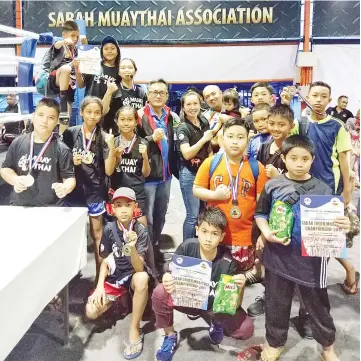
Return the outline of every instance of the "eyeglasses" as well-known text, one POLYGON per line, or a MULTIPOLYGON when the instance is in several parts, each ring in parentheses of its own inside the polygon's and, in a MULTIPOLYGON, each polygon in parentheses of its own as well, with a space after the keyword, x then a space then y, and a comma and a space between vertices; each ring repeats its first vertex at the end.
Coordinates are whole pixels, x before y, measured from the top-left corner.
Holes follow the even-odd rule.
POLYGON ((158 92, 160 91, 149 91, 149 94, 153 96, 153 97, 157 97, 158 95, 163 98, 167 96, 168 94, 168 92, 162 91, 158 92))

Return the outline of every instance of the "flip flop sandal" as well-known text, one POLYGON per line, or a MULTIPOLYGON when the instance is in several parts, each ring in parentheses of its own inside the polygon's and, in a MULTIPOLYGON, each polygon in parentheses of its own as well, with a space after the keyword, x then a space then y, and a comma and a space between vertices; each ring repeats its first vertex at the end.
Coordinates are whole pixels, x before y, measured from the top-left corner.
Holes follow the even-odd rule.
POLYGON ((124 353, 124 357, 126 360, 130 360, 135 359, 140 356, 143 350, 143 348, 144 334, 141 334, 140 339, 137 341, 133 343, 124 341, 125 346, 124 353), (138 345, 141 344, 141 349, 137 352, 135 353, 127 353, 127 349, 131 352, 131 350, 138 345))
POLYGON ((275 349, 272 349, 275 351, 269 351, 271 350, 270 347, 265 347, 267 348, 264 348, 261 354, 261 360, 264 361, 275 361, 279 360, 283 350, 283 347, 275 349))
POLYGON ((255 361, 260 360, 262 349, 263 351, 263 345, 251 345, 244 350, 240 352, 237 356, 237 361, 255 361))
POLYGON ((353 285, 348 285, 346 279, 344 282, 341 286, 343 290, 346 294, 352 295, 356 295, 357 294, 359 290, 358 287, 360 279, 360 274, 357 270, 355 273, 355 281, 351 284, 353 285), (356 287, 354 291, 352 291, 352 289, 355 285, 356 287))
POLYGON ((262 277, 257 277, 250 271, 248 271, 244 274, 246 278, 246 283, 249 285, 260 283, 264 282, 262 277))

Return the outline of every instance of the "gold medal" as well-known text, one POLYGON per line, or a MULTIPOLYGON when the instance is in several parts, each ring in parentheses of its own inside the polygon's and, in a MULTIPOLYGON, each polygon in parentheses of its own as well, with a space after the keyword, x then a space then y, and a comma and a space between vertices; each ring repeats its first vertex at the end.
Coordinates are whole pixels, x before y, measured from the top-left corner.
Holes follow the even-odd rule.
POLYGON ((85 153, 82 160, 85 164, 89 165, 93 163, 93 158, 94 160, 93 154, 89 152, 85 153))
POLYGON ((230 214, 231 218, 236 219, 240 218, 241 216, 241 212, 238 206, 234 205, 233 205, 230 211, 230 214))
POLYGON ((129 257, 130 255, 131 257, 131 253, 132 251, 131 246, 127 245, 124 245, 123 250, 124 255, 129 257))

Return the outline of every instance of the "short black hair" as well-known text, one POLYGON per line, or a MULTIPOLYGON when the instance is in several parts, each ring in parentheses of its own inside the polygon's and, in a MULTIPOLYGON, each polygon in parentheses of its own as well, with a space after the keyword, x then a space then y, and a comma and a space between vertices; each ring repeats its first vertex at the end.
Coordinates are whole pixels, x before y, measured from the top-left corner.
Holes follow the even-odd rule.
POLYGON ((43 97, 38 103, 36 106, 35 110, 39 108, 41 106, 47 106, 47 107, 55 109, 55 110, 59 116, 60 112, 60 108, 59 104, 55 99, 51 98, 43 97))
POLYGON ((340 99, 344 98, 348 99, 348 96, 344 95, 342 95, 338 97, 338 101, 340 101, 340 99))
POLYGON ((248 135, 250 128, 250 127, 248 123, 243 119, 239 117, 233 117, 226 121, 223 126, 223 134, 224 134, 226 130, 233 126, 240 126, 245 128, 247 132, 248 135))
POLYGON ((310 92, 312 88, 317 86, 324 87, 328 88, 329 90, 330 96, 331 94, 331 86, 325 82, 321 81, 316 81, 312 83, 309 88, 309 92, 310 92))
POLYGON ((281 153, 286 157, 287 154, 294 148, 302 148, 308 151, 312 156, 312 158, 315 154, 315 148, 314 144, 310 138, 306 136, 300 135, 291 135, 284 140, 282 144, 281 153))
POLYGON ((209 206, 202 210, 198 217, 198 226, 199 226, 204 222, 205 222, 212 226, 216 228, 219 228, 222 232, 225 231, 227 224, 227 219, 225 215, 222 210, 217 207, 213 206, 209 206))
POLYGON ((160 78, 159 79, 153 80, 148 83, 148 90, 150 86, 154 84, 160 83, 164 84, 167 88, 167 92, 169 90, 169 86, 167 82, 164 79, 160 78))
POLYGON ((291 123, 293 123, 294 119, 294 113, 292 109, 288 105, 284 104, 279 104, 274 106, 270 109, 269 116, 279 116, 286 119, 291 123))
POLYGON ((251 96, 252 96, 255 89, 261 87, 263 87, 267 89, 271 95, 274 93, 273 87, 266 82, 258 82, 256 83, 252 86, 250 90, 251 92, 251 96))
POLYGON ((79 28, 76 22, 70 20, 65 22, 64 23, 62 27, 62 32, 68 32, 75 31, 79 31, 79 28))
POLYGON ((228 102, 233 102, 234 106, 238 109, 240 105, 239 100, 239 95, 236 89, 234 88, 228 88, 230 89, 226 89, 223 93, 223 101, 228 102))
POLYGON ((253 114, 255 112, 265 110, 269 113, 271 109, 271 106, 269 104, 265 103, 260 103, 262 104, 255 105, 252 109, 251 113, 253 114))

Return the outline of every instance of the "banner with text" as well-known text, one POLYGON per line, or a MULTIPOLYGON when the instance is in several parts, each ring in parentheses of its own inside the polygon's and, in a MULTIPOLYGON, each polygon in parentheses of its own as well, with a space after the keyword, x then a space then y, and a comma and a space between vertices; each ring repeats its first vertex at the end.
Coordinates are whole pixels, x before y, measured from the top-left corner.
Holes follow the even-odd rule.
POLYGON ((50 31, 59 36, 61 32, 60 28, 62 23, 67 20, 84 19, 86 23, 88 40, 94 42, 100 42, 105 35, 113 35, 120 43, 185 43, 189 42, 198 43, 233 42, 245 40, 255 41, 290 40, 297 40, 300 35, 300 1, 267 1, 263 2, 255 1, 163 1, 153 0, 150 1, 24 1, 23 23, 25 29, 39 33, 50 31))

